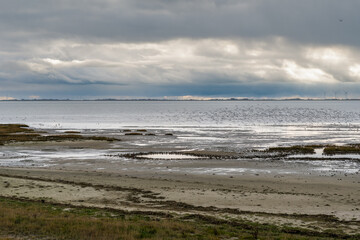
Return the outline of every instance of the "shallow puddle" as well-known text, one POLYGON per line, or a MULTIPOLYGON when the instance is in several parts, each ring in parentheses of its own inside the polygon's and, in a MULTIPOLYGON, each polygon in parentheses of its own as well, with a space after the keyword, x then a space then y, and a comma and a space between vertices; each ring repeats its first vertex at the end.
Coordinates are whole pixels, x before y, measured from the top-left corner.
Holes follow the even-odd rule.
POLYGON ((206 157, 195 156, 197 155, 180 154, 162 153, 158 153, 160 154, 149 154, 137 155, 138 158, 156 159, 162 159, 162 160, 166 159, 173 160, 190 159, 202 159, 206 157))

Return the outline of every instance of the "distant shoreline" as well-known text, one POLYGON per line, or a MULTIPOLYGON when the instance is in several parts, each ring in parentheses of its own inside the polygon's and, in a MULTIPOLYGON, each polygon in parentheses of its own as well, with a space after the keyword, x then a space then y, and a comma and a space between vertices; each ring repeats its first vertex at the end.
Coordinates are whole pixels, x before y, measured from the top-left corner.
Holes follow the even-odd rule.
POLYGON ((66 101, 79 101, 77 102, 86 101, 140 101, 147 101, 168 102, 183 102, 194 101, 201 102, 222 101, 226 102, 233 101, 360 101, 360 98, 348 99, 321 99, 303 98, 299 98, 277 99, 247 99, 249 98, 239 99, 230 98, 228 99, 83 99, 79 100, 73 99, 20 99, 4 100, 0 100, 0 102, 33 102, 54 101, 58 102, 57 101, 61 102, 66 101))

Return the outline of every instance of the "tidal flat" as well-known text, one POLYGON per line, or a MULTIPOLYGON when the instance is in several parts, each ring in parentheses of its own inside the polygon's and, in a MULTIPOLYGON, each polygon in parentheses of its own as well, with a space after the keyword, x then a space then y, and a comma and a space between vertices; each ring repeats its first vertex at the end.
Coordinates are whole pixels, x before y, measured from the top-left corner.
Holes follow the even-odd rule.
MULTIPOLYGON (((185 145, 177 147, 170 143, 180 136, 175 132, 170 135, 169 129, 155 131, 151 129, 120 129, 110 131, 56 130, 33 129, 27 125, 0 125, 2 143, 0 159, 0 207, 2 208, 0 234, 5 239, 81 239, 271 239, 360 239, 360 181, 358 159, 347 158, 348 152, 342 152, 344 158, 328 159, 310 158, 321 148, 324 154, 326 148, 345 149, 349 148, 333 145, 299 145, 267 148, 263 150, 249 149, 245 151, 227 151, 200 149, 191 149, 185 145), (68 231, 69 226, 74 224, 81 230, 68 231), (49 223, 45 228, 39 227, 45 222, 49 223), (154 142, 150 146, 145 142, 154 142), (127 133, 141 133, 132 135, 127 133)), ((359 145, 351 144, 351 155, 359 145)))

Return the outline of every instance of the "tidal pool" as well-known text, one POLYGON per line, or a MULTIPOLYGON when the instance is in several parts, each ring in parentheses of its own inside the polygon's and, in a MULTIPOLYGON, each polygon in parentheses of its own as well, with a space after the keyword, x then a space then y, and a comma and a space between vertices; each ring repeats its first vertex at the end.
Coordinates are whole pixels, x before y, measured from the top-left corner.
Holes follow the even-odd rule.
POLYGON ((172 160, 191 159, 203 159, 207 157, 202 157, 194 155, 182 154, 163 153, 158 153, 156 154, 146 154, 138 155, 135 157, 142 158, 152 159, 156 159, 167 160, 165 159, 172 160))

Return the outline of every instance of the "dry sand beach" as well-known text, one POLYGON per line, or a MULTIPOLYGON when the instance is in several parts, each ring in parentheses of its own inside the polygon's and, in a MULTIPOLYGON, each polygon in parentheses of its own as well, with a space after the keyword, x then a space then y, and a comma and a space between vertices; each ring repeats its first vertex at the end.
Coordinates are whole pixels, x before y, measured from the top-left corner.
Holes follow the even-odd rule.
MULTIPOLYGON (((5 198, 44 202, 74 207, 89 207, 102 208, 153 215, 171 215, 174 219, 186 216, 203 216, 234 223, 244 221, 274 225, 280 227, 298 228, 311 231, 339 233, 356 238, 360 232, 360 172, 330 174, 312 171, 309 167, 301 163, 296 166, 309 174, 299 171, 295 173, 263 170, 275 170, 286 163, 275 158, 246 158, 239 160, 239 153, 197 151, 181 152, 180 156, 168 154, 162 159, 143 159, 147 152, 160 152, 159 149, 143 149, 139 147, 136 152, 140 155, 124 154, 121 149, 117 149, 118 153, 111 156, 112 162, 107 159, 87 159, 55 158, 47 165, 1 166, 0 171, 0 195, 5 198), (231 169, 254 169, 240 173, 220 174, 216 172, 203 172, 208 167, 217 167, 231 169), (175 170, 191 168, 203 170, 184 172, 175 170), (181 159, 181 156, 189 156, 194 153, 194 159, 181 159), (157 162, 161 162, 161 169, 157 162), (120 158, 127 161, 119 161, 120 158)), ((1 148, 14 149, 24 148, 41 150, 45 152, 72 148, 85 150, 98 149, 111 149, 115 152, 113 141, 86 139, 66 139, 50 141, 15 141, 7 143, 1 148)), ((130 139, 128 135, 118 136, 117 147, 130 139)), ((135 138, 149 138, 144 135, 136 135, 135 138)))

